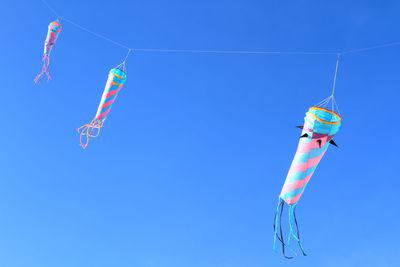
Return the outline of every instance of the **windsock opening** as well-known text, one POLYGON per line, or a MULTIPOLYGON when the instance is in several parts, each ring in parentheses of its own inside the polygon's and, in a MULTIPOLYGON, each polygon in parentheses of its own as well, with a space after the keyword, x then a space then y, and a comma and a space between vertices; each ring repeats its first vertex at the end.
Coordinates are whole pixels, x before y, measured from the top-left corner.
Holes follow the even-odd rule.
POLYGON ((49 24, 49 28, 56 27, 60 27, 60 31, 62 28, 61 24, 57 21, 54 21, 49 24))
POLYGON ((109 78, 115 82, 119 84, 123 84, 126 80, 127 78, 127 74, 122 70, 118 68, 112 68, 109 74, 109 78))
POLYGON ((340 124, 342 117, 339 115, 333 111, 324 108, 318 107, 311 107, 309 110, 309 112, 315 120, 325 124, 334 125, 340 124))

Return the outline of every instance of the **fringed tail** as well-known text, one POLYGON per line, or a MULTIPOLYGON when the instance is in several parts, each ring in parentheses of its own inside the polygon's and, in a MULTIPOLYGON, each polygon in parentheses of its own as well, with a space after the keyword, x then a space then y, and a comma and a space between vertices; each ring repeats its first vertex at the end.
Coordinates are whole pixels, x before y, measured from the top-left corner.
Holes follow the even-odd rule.
POLYGON ((41 77, 45 74, 47 75, 47 80, 48 82, 51 78, 48 71, 49 65, 49 54, 44 53, 42 60, 42 69, 41 73, 38 74, 34 80, 36 84, 40 81, 41 77))
POLYGON ((282 217, 284 206, 284 201, 279 198, 277 209, 275 214, 273 227, 274 229, 274 236, 273 249, 275 253, 276 251, 276 239, 277 239, 281 242, 282 246, 282 252, 285 258, 290 259, 294 258, 292 257, 294 256, 287 256, 285 252, 285 248, 287 248, 296 256, 297 256, 296 252, 289 246, 285 244, 283 236, 282 225, 281 220, 282 222, 282 217), (278 236, 278 224, 280 233, 278 236), (279 216, 278 218, 278 214, 279 212, 279 216), (278 221, 279 218, 279 223, 278 221))
POLYGON ((285 252, 285 248, 287 248, 297 257, 297 253, 291 248, 290 242, 292 237, 293 237, 297 240, 303 255, 306 256, 306 253, 304 252, 302 244, 300 240, 300 236, 296 217, 295 212, 296 204, 289 205, 289 220, 290 232, 288 236, 287 244, 285 244, 283 235, 282 230, 282 217, 285 201, 279 198, 277 209, 275 214, 273 227, 274 229, 274 236, 273 249, 276 253, 276 241, 277 239, 281 242, 282 246, 282 250, 284 257, 291 260, 294 256, 287 256, 285 252), (295 224, 297 232, 297 237, 294 233, 293 228, 293 220, 295 224), (278 224, 279 226, 279 230, 280 234, 278 236, 278 224))
POLYGON ((100 130, 103 125, 103 121, 98 120, 100 119, 94 118, 91 123, 84 125, 77 129, 77 130, 80 134, 80 146, 84 149, 86 148, 89 142, 90 138, 93 138, 98 136, 100 132, 100 130), (84 140, 84 139, 86 139, 85 143, 84 140))
POLYGON ((302 244, 300 240, 300 235, 297 220, 295 214, 296 204, 291 204, 293 205, 289 205, 289 219, 290 231, 288 239, 288 245, 290 248, 290 241, 292 236, 297 241, 300 248, 304 256, 308 256, 307 255, 304 251, 302 244), (293 222, 295 223, 297 232, 297 235, 294 234, 293 226, 293 222))
POLYGON ((307 256, 307 255, 304 251, 302 244, 300 240, 300 234, 297 220, 296 215, 295 213, 296 209, 297 206, 295 205, 293 209, 293 215, 296 227, 297 232, 297 236, 296 241, 297 239, 300 248, 303 254, 303 256, 307 256))

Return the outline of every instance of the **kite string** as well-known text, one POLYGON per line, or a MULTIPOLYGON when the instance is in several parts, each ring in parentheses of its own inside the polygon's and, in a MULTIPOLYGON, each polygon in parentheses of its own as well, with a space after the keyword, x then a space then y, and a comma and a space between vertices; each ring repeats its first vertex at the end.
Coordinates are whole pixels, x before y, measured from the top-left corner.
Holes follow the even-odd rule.
POLYGON ((41 0, 45 5, 57 18, 57 20, 61 19, 89 33, 123 48, 130 50, 140 51, 147 52, 165 52, 188 53, 219 53, 242 54, 295 54, 299 55, 303 54, 306 55, 326 55, 337 54, 339 59, 339 54, 348 54, 361 52, 371 50, 383 48, 393 46, 400 46, 400 42, 395 42, 384 44, 374 46, 355 49, 344 51, 340 53, 332 52, 308 51, 295 51, 291 52, 269 51, 240 51, 218 50, 203 50, 181 49, 153 49, 141 48, 133 49, 121 43, 106 37, 80 25, 66 18, 59 15, 57 11, 48 4, 45 0, 41 0))
POLYGON ((121 43, 89 29, 73 21, 62 16, 44 0, 41 0, 45 5, 57 18, 57 20, 63 20, 78 28, 113 44, 128 50, 128 54, 123 62, 125 62, 131 50, 137 51, 148 52, 157 52, 190 53, 206 53, 229 54, 287 54, 310 55, 329 55, 336 54, 336 52, 312 51, 255 51, 251 51, 219 50, 207 50, 185 49, 162 49, 140 48, 132 48, 125 45, 121 43))
POLYGON ((336 54, 336 52, 322 51, 255 51, 245 50, 241 51, 231 50, 207 50, 185 49, 162 49, 140 48, 132 48, 125 45, 117 41, 111 39, 103 35, 93 31, 75 22, 64 17, 59 15, 57 11, 48 4, 45 0, 41 0, 45 5, 57 18, 57 20, 61 19, 83 30, 104 40, 126 49, 128 50, 128 54, 123 62, 125 62, 131 50, 132 51, 152 52, 187 53, 205 53, 228 54, 286 54, 309 55, 329 55, 336 54))
POLYGON ((104 40, 126 49, 130 50, 146 52, 152 52, 187 53, 206 53, 229 54, 283 54, 306 55, 317 55, 348 54, 355 53, 387 47, 394 46, 400 46, 400 42, 395 42, 367 47, 356 49, 349 50, 341 52, 341 53, 329 51, 252 51, 216 50, 206 50, 184 49, 162 49, 140 48, 132 48, 125 45, 117 41, 111 39, 80 25, 79 24, 59 15, 57 11, 52 7, 44 0, 41 0, 45 5, 57 18, 57 20, 61 19, 83 30, 104 40))
MULTIPOLYGON (((123 44, 117 41, 111 39, 103 35, 93 31, 71 20, 59 15, 57 11, 53 8, 44 0, 42 1, 46 6, 57 18, 57 20, 61 19, 83 30, 104 40, 126 49, 128 50, 128 55, 131 50, 137 51, 148 52, 155 52, 190 53, 206 53, 229 54, 287 54, 310 55, 329 55, 336 54, 336 52, 312 51, 246 51, 224 50, 207 50, 185 49, 158 49, 142 48, 138 48, 134 49, 123 44)), ((126 57, 124 61, 125 62, 127 57, 126 57)))
POLYGON ((60 19, 65 21, 85 31, 102 39, 112 43, 116 45, 126 49, 131 50, 131 48, 123 44, 106 37, 105 36, 95 32, 72 21, 66 18, 59 15, 56 10, 49 5, 45 0, 42 0, 42 1, 48 8, 51 11, 51 13, 52 11, 57 18, 58 21, 60 19))
POLYGON ((133 49, 129 49, 126 56, 125 57, 123 61, 123 63, 124 65, 129 55, 132 50, 133 49))
POLYGON ((337 55, 336 67, 335 70, 334 80, 333 84, 331 97, 332 99, 332 111, 334 111, 334 101, 335 103, 334 97, 336 82, 338 69, 340 54, 339 52, 337 55))
POLYGON ((338 53, 337 56, 336 68, 335 70, 334 81, 333 85, 332 92, 331 96, 333 97, 334 96, 336 81, 338 68, 340 53, 338 53))
POLYGON ((340 54, 349 54, 361 52, 383 48, 394 46, 399 46, 400 44, 400 42, 392 42, 390 43, 389 43, 378 45, 367 47, 355 49, 345 51, 340 54))
POLYGON ((126 56, 125 57, 122 63, 117 66, 116 68, 117 68, 121 70, 126 73, 126 64, 125 64, 128 57, 132 49, 129 49, 126 56))
POLYGON ((46 7, 57 17, 57 21, 58 20, 60 16, 59 15, 55 10, 56 9, 54 9, 44 0, 41 1, 46 5, 46 7))
POLYGON ((211 50, 189 49, 167 49, 145 48, 134 48, 134 51, 143 52, 158 52, 181 53, 204 53, 227 54, 260 54, 264 55, 275 54, 284 54, 305 55, 330 55, 337 54, 336 52, 324 51, 267 51, 245 50, 211 50))
POLYGON ((131 50, 131 48, 125 45, 111 39, 106 37, 105 36, 90 30, 72 21, 61 16, 59 16, 59 18, 87 32, 109 42, 126 49, 131 50))

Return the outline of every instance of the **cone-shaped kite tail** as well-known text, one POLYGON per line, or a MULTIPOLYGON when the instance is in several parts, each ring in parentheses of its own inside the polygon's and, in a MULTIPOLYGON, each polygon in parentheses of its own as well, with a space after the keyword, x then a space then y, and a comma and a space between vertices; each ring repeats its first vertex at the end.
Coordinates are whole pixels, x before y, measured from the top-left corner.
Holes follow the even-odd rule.
POLYGON ((110 70, 107 82, 96 114, 93 120, 88 124, 84 125, 77 129, 80 134, 80 144, 84 150, 87 146, 90 138, 98 136, 105 120, 110 110, 112 105, 116 98, 121 88, 125 82, 127 78, 127 76, 125 72, 118 68, 114 68, 110 70))
POLYGON ((295 211, 296 205, 315 170, 320 161, 330 144, 337 146, 332 139, 339 129, 341 124, 341 117, 333 111, 318 107, 311 107, 306 114, 304 126, 298 128, 302 128, 302 132, 300 138, 297 150, 290 168, 279 198, 279 203, 275 217, 274 226, 275 235, 274 236, 274 251, 275 249, 275 243, 277 238, 282 244, 283 253, 286 258, 285 247, 290 249, 294 253, 290 246, 290 241, 292 237, 297 241, 303 253, 305 256, 300 239, 295 211), (278 236, 278 219, 281 218, 283 207, 285 203, 289 205, 289 222, 290 232, 288 238, 287 243, 284 242, 281 227, 280 228, 281 233, 278 236), (296 227, 297 234, 294 233, 294 227, 296 227))
POLYGON ((55 43, 62 28, 60 23, 56 21, 50 23, 48 27, 48 31, 44 46, 44 51, 42 59, 42 69, 41 73, 38 74, 34 80, 36 84, 37 83, 38 83, 43 75, 46 74, 47 76, 47 80, 48 82, 51 78, 48 71, 49 63, 49 57, 52 49, 55 43))

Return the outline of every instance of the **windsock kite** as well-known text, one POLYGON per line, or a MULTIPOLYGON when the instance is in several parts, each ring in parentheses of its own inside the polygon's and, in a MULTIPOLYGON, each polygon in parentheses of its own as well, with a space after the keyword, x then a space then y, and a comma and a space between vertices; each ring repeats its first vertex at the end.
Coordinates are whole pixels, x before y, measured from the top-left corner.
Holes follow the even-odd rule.
POLYGON ((287 258, 294 258, 286 256, 285 251, 285 247, 289 248, 296 256, 296 254, 291 247, 290 242, 292 237, 297 241, 304 256, 305 255, 300 238, 297 220, 295 214, 296 206, 303 192, 320 161, 330 144, 337 146, 333 139, 334 135, 338 132, 341 124, 341 117, 333 111, 319 107, 311 107, 306 114, 304 126, 297 126, 302 132, 296 153, 293 160, 281 192, 279 197, 279 201, 274 220, 274 240, 273 247, 274 251, 277 238, 282 244, 283 255, 287 258), (282 232, 281 220, 285 202, 289 207, 289 222, 290 234, 289 232, 287 243, 285 244, 282 232), (280 233, 278 236, 278 218, 279 222, 280 233), (294 233, 295 226, 297 234, 294 233))
POLYGON ((87 146, 90 138, 98 136, 106 118, 110 110, 112 105, 116 98, 121 88, 125 82, 127 78, 126 74, 120 67, 120 66, 124 67, 124 64, 122 64, 115 68, 111 69, 109 73, 107 82, 96 114, 93 120, 88 124, 84 125, 77 129, 80 134, 80 146, 85 149, 87 146))
POLYGON ((60 23, 56 21, 54 21, 50 23, 48 27, 48 31, 44 46, 44 51, 42 59, 42 69, 41 73, 38 74, 34 80, 36 84, 37 83, 38 83, 43 75, 46 74, 47 76, 47 80, 48 82, 51 78, 48 71, 49 63, 49 59, 51 51, 55 43, 62 28, 60 23))

